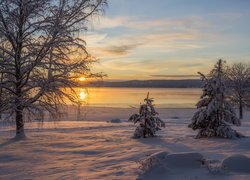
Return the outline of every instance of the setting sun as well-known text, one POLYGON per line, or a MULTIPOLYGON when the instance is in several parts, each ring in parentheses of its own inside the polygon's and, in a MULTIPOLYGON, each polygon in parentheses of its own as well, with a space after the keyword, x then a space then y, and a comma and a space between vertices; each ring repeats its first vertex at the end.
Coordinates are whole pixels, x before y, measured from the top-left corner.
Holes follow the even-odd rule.
POLYGON ((87 79, 85 77, 81 77, 80 76, 79 81, 85 81, 87 79))

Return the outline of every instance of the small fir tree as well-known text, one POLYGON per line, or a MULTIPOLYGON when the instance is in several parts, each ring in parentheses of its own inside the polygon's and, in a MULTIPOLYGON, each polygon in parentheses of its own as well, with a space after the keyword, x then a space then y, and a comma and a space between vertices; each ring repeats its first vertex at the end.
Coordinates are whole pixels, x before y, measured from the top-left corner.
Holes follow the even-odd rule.
POLYGON ((143 103, 140 107, 139 114, 133 114, 129 119, 130 122, 131 120, 134 124, 138 124, 138 125, 134 133, 134 138, 142 138, 151 137, 155 136, 156 131, 162 130, 160 129, 163 127, 165 127, 165 123, 158 117, 158 113, 156 112, 153 103, 153 98, 149 98, 149 92, 144 100, 144 105, 143 103))
POLYGON ((240 121, 237 117, 233 107, 231 105, 227 100, 225 95, 226 93, 226 88, 224 82, 224 78, 225 74, 224 71, 224 67, 225 61, 219 60, 216 64, 214 68, 207 77, 201 73, 199 73, 204 83, 203 92, 201 99, 196 105, 198 110, 194 115, 192 119, 192 123, 188 126, 194 130, 198 129, 199 131, 197 138, 206 137, 213 137, 232 138, 237 138, 243 136, 237 132, 230 127, 232 125, 240 126, 240 121))

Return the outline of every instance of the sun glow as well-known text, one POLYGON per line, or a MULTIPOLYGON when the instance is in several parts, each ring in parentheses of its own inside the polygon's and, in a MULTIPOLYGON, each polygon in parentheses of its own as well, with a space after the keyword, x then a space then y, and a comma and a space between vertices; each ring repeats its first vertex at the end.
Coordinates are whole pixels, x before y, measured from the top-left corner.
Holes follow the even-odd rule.
POLYGON ((85 77, 81 77, 80 76, 79 81, 85 81, 87 79, 85 77))
POLYGON ((82 100, 82 101, 86 99, 87 97, 87 92, 83 89, 81 89, 79 95, 80 100, 82 100))

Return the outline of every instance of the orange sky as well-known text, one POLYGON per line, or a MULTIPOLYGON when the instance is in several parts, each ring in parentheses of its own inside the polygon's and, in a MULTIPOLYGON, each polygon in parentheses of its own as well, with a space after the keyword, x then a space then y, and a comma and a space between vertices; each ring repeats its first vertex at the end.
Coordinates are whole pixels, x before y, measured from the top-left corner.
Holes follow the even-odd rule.
POLYGON ((87 47, 92 54, 100 60, 94 67, 95 72, 101 71, 108 74, 108 80, 152 79, 187 78, 192 78, 199 71, 206 73, 212 68, 214 63, 220 58, 227 60, 228 63, 240 62, 250 62, 250 24, 248 23, 250 18, 250 1, 242 0, 238 1, 228 0, 216 0, 206 1, 190 0, 187 5, 186 0, 144 0, 142 5, 142 0, 109 0, 109 5, 104 16, 100 17, 93 22, 88 32, 83 35, 87 43, 87 47))

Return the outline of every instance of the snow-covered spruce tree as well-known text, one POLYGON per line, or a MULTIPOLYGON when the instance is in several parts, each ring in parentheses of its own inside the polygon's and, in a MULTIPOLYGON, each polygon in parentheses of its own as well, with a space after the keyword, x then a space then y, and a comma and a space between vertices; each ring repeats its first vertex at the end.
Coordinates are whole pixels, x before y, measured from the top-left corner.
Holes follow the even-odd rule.
POLYGON ((158 113, 155 110, 153 103, 153 98, 149 98, 149 92, 144 100, 144 104, 141 105, 139 110, 139 114, 133 114, 129 119, 130 122, 131 120, 134 124, 138 124, 138 125, 134 133, 134 138, 142 138, 151 137, 155 136, 156 131, 162 130, 160 129, 163 127, 165 127, 165 123, 158 117, 158 113))
POLYGON ((204 82, 203 93, 201 97, 201 100, 197 103, 197 107, 198 111, 194 115, 192 119, 192 123, 188 126, 194 130, 198 129, 199 131, 197 138, 206 137, 212 137, 233 138, 237 138, 243 136, 231 128, 231 124, 232 125, 240 126, 241 122, 237 117, 234 109, 225 97, 226 89, 224 82, 224 78, 225 74, 224 71, 224 67, 225 61, 219 60, 216 64, 214 68, 207 77, 200 72, 201 77, 204 82))

